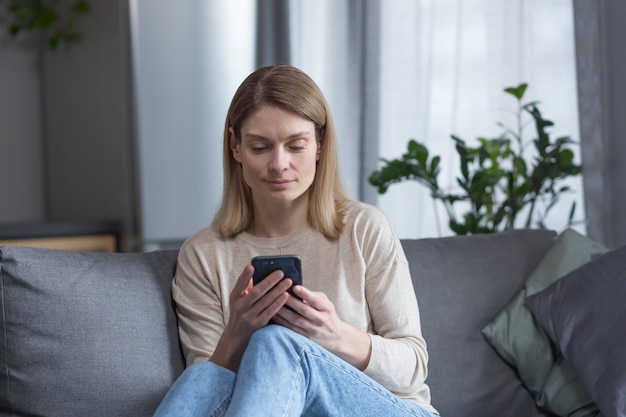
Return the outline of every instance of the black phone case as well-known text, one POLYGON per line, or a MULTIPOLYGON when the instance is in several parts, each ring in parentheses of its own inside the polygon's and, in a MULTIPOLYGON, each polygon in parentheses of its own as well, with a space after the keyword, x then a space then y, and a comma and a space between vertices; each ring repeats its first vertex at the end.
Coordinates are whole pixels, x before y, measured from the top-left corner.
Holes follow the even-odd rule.
POLYGON ((276 270, 282 270, 286 278, 290 278, 294 284, 302 284, 301 259, 298 255, 276 255, 274 256, 258 256, 253 258, 251 262, 254 267, 253 283, 255 285, 266 277, 272 272, 276 270))

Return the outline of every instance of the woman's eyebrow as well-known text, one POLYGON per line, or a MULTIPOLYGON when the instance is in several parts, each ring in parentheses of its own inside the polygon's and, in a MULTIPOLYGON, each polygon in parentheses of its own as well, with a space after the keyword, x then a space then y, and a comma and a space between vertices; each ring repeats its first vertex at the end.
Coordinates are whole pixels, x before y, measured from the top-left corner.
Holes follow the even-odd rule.
MULTIPOLYGON (((286 137, 287 140, 293 139, 298 137, 310 135, 312 133, 309 131, 303 131, 295 133, 294 133, 286 137)), ((253 133, 247 133, 243 136, 247 137, 265 140, 270 140, 270 139, 262 135, 253 133)))

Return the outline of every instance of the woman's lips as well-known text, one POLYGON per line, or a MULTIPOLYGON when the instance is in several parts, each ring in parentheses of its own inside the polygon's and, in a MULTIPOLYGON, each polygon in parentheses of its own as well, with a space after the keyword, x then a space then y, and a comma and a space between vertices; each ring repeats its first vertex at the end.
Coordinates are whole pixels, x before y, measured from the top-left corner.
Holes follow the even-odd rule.
POLYGON ((289 184, 293 182, 292 180, 268 180, 267 182, 270 187, 276 189, 282 189, 286 188, 289 184))

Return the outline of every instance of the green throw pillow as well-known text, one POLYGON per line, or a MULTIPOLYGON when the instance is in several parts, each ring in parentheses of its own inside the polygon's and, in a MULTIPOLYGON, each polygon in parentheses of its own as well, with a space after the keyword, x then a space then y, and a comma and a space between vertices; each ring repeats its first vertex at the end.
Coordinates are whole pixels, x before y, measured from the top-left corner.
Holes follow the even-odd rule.
POLYGON ((504 360, 516 369, 522 382, 535 398, 537 405, 560 416, 579 417, 597 416, 599 411, 587 391, 583 388, 571 366, 563 358, 560 352, 524 304, 525 298, 542 290, 568 273, 607 251, 604 247, 571 229, 568 229, 555 238, 554 244, 527 280, 524 288, 513 299, 482 331, 487 340, 504 360))

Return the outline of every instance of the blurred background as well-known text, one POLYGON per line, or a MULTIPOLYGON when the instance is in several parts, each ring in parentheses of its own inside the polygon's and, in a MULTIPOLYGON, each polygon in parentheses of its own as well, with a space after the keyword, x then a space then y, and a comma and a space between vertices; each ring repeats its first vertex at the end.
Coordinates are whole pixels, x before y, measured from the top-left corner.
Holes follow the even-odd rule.
MULTIPOLYGON (((356 198, 380 207, 388 215, 400 238, 451 236, 444 209, 433 202, 427 189, 415 182, 398 183, 381 196, 367 178, 386 159, 396 158, 406 151, 408 139, 417 139, 441 157, 443 186, 454 186, 459 166, 451 133, 472 143, 478 137, 494 137, 515 120, 516 101, 502 89, 528 82, 525 101, 538 100, 543 115, 554 122, 553 137, 570 136, 575 142, 575 159, 583 165, 583 174, 567 180, 572 191, 565 194, 551 212, 546 226, 560 232, 566 224, 572 202, 576 202, 575 229, 612 248, 626 243, 626 195, 624 191, 626 144, 622 139, 626 131, 626 54, 621 41, 625 36, 626 2, 619 0, 182 0, 87 1, 88 11, 71 22, 80 34, 78 41, 51 48, 45 31, 32 30, 10 36, 13 0, 0 1, 0 239, 56 234, 114 234, 114 250, 139 251, 177 247, 189 236, 210 223, 222 194, 222 135, 227 107, 239 83, 257 67, 277 63, 291 63, 308 73, 326 94, 337 126, 342 173, 348 189, 356 198)), ((58 0, 54 7, 70 10, 75 1, 58 0)))

